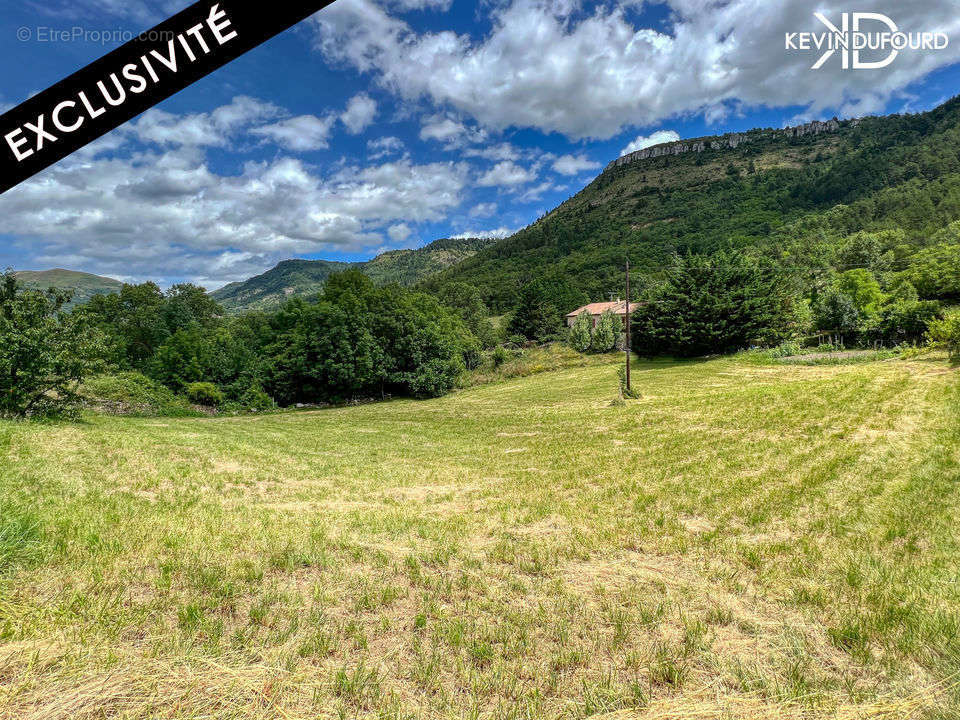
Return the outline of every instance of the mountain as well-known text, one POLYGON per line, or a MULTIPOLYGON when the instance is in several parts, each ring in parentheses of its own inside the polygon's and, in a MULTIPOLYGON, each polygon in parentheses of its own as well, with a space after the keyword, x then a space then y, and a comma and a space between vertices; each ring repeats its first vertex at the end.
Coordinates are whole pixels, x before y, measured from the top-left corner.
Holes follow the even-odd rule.
MULTIPOLYGON (((960 218, 960 100, 954 99, 927 113, 811 123, 793 128, 767 129, 680 141, 642 150, 615 160, 583 190, 528 227, 423 282, 424 289, 435 291, 454 281, 475 285, 495 315, 513 308, 524 285, 541 278, 553 286, 568 286, 596 301, 622 292, 624 259, 630 258, 638 291, 662 278, 675 255, 735 249, 771 258, 780 265, 801 268, 809 288, 816 288, 819 276, 851 267, 866 267, 882 279, 929 261, 930 246, 953 248, 959 241, 957 226, 947 227, 960 218)), ((954 292, 941 287, 941 297, 954 292)))
POLYGON ((96 295, 116 293, 122 288, 123 282, 114 279, 81 272, 59 269, 43 271, 18 271, 14 273, 20 283, 29 289, 46 290, 50 288, 54 288, 73 292, 73 304, 81 304, 86 302, 96 295))
POLYGON ((411 286, 474 255, 477 251, 490 244, 493 240, 471 238, 467 239, 441 239, 419 249, 388 251, 367 262, 351 263, 320 260, 290 260, 282 262, 267 272, 243 282, 229 284, 211 294, 228 312, 274 309, 289 297, 313 295, 321 291, 330 274, 353 268, 360 270, 378 285, 394 283, 411 286))

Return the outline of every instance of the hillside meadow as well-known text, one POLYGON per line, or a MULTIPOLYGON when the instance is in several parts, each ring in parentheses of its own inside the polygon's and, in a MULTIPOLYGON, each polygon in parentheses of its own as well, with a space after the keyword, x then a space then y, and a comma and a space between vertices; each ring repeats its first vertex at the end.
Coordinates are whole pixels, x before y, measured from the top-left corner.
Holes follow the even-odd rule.
POLYGON ((632 376, 643 397, 618 404, 615 360, 472 387, 438 399, 234 418, 130 418, 89 415, 75 424, 0 423, 0 717, 20 720, 68 718, 924 718, 944 720, 960 715, 960 563, 957 480, 960 475, 960 383, 945 358, 926 357, 810 367, 732 358, 695 362, 636 362, 632 376))

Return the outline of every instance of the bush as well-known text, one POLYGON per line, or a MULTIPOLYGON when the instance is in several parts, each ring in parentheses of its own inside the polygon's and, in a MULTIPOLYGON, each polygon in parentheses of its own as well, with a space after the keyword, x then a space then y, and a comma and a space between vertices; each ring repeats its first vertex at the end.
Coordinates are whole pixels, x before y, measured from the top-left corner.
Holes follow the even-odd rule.
POLYGON ((588 311, 584 310, 576 318, 569 334, 569 343, 572 348, 578 352, 584 353, 589 350, 592 343, 592 336, 593 322, 592 317, 588 311))
POLYGON ((928 338, 932 346, 947 350, 952 360, 956 361, 960 360, 960 314, 952 314, 944 318, 931 322, 928 334, 928 338))
POLYGON ((187 397, 192 403, 203 406, 216 408, 220 406, 225 402, 225 398, 222 392, 214 384, 205 382, 190 383, 186 388, 186 393, 187 397))
POLYGON ((618 317, 608 310, 602 313, 594 330, 591 344, 591 348, 594 352, 601 353, 606 353, 615 349, 622 325, 622 323, 618 317))
POLYGON ((121 414, 144 415, 181 416, 195 414, 185 399, 174 394, 170 389, 138 372, 125 372, 112 375, 101 375, 87 379, 80 389, 80 393, 87 404, 98 406, 98 409, 121 414))
POLYGON ((804 351, 798 343, 791 341, 787 341, 768 351, 769 358, 777 359, 799 355, 804 351))
POLYGON ((276 409, 276 404, 270 396, 259 386, 252 386, 243 394, 240 400, 241 410, 247 412, 266 412, 276 409))
POLYGON ((502 345, 495 348, 492 353, 493 368, 499 368, 510 359, 510 354, 502 345))

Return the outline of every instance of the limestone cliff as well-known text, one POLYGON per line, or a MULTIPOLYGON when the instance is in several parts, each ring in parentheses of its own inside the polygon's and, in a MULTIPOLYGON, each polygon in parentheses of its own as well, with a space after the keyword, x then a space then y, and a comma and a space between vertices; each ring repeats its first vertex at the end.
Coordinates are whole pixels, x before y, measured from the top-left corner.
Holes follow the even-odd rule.
MULTIPOLYGON (((679 141, 652 146, 623 156, 611 162, 606 170, 650 158, 691 153, 699 153, 709 150, 718 150, 733 149, 762 138, 783 137, 793 138, 835 132, 844 125, 834 117, 828 121, 815 121, 798 126, 777 130, 760 130, 747 133, 730 133, 722 136, 679 141)), ((856 120, 850 124, 857 124, 856 120)))

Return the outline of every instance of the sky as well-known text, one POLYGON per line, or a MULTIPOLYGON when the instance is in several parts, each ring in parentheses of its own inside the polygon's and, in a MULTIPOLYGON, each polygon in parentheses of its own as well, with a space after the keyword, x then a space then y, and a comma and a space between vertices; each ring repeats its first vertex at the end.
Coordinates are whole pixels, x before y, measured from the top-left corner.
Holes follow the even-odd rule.
MULTIPOLYGON (((362 261, 388 249, 419 247, 438 238, 460 236, 506 237, 577 193, 620 154, 661 142, 763 127, 778 128, 816 119, 927 110, 960 93, 960 17, 954 0, 860 0, 853 6, 841 0, 633 0, 595 3, 563 0, 337 0, 334 4, 20 186, 0 196, 0 267, 79 270, 129 281, 194 282, 211 289, 250 277, 292 257, 362 261), (823 31, 815 11, 839 26, 841 12, 884 12, 905 32, 944 32, 951 40, 946 50, 905 50, 885 69, 844 70, 838 55, 813 71, 820 52, 785 48, 785 33, 823 31)), ((0 25, 0 112, 65 77, 190 4, 185 0, 5 0, 0 25)))

